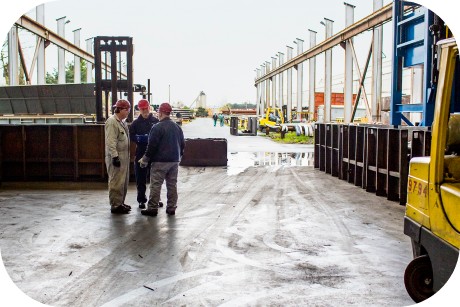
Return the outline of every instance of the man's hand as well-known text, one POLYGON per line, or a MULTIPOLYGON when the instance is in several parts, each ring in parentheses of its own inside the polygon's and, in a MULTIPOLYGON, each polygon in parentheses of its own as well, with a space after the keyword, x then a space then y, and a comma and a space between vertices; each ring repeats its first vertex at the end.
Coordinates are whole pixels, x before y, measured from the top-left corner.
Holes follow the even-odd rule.
POLYGON ((118 156, 117 157, 113 157, 112 160, 112 162, 113 166, 118 167, 122 166, 121 165, 121 162, 118 156))
POLYGON ((146 168, 148 165, 149 159, 145 156, 143 156, 138 162, 141 168, 146 168))

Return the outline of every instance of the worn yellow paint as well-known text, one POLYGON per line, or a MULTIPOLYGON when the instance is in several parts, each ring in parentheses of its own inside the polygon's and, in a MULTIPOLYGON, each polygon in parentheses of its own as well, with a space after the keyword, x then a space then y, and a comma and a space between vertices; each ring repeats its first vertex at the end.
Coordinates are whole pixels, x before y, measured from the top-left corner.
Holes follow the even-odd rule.
POLYGON ((455 182, 445 177, 444 163, 451 95, 456 57, 458 57, 458 48, 454 40, 442 45, 437 97, 436 97, 430 157, 411 159, 408 182, 408 199, 406 209, 406 216, 424 226, 437 236, 455 247, 460 248, 460 182, 455 182))

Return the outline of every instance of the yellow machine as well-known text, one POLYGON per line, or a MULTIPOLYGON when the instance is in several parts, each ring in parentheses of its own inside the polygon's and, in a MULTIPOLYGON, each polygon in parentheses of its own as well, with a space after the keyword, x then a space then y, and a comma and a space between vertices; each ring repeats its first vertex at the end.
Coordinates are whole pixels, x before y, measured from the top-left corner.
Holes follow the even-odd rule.
POLYGON ((266 111, 265 117, 260 119, 259 122, 259 127, 260 131, 262 131, 267 128, 272 129, 278 130, 279 129, 279 125, 284 123, 285 122, 282 110, 279 108, 267 108, 266 111))
POLYGON ((441 50, 439 62, 439 74, 435 105, 434 121, 432 127, 432 139, 430 157, 413 158, 410 163, 408 183, 408 193, 404 225, 404 233, 412 239, 413 259, 405 269, 404 280, 407 291, 415 302, 423 301, 435 293, 447 282, 455 268, 459 256, 460 240, 460 114, 454 113, 460 111, 460 100, 455 92, 454 80, 460 76, 460 72, 456 71, 459 60, 459 51, 454 39, 448 39, 438 43, 441 50))

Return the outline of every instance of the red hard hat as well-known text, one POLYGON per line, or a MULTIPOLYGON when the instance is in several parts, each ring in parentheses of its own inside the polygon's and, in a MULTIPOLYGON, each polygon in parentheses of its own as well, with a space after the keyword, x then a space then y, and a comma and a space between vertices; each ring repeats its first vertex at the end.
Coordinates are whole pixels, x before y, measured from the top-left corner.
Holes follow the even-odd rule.
POLYGON ((145 99, 141 99, 140 101, 139 99, 138 106, 139 110, 144 109, 148 109, 150 106, 149 101, 145 99))
POLYGON ((164 103, 162 103, 159 107, 158 111, 164 113, 168 113, 168 114, 172 112, 172 108, 170 104, 166 102, 164 103))
POLYGON ((127 100, 121 99, 117 101, 115 105, 113 105, 114 109, 116 106, 116 108, 125 109, 130 109, 131 107, 130 103, 127 100))

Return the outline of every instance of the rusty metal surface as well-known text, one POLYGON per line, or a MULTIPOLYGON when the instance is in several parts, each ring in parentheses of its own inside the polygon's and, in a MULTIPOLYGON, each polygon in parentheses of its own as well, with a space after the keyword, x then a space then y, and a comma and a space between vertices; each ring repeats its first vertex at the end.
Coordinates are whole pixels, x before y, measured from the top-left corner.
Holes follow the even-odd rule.
POLYGON ((387 126, 375 125, 357 125, 329 124, 317 123, 315 131, 315 157, 314 166, 320 170, 360 187, 379 196, 383 196, 392 201, 398 201, 401 205, 405 204, 407 193, 406 188, 407 182, 408 168, 410 157, 429 155, 430 137, 430 132, 425 129, 417 130, 402 128, 391 128, 387 126), (412 137, 411 147, 409 144, 409 136, 410 132, 412 137))
POLYGON ((227 166, 227 140, 224 138, 210 138, 208 139, 186 139, 186 145, 184 154, 180 163, 181 166, 227 166))
POLYGON ((40 114, 84 114, 88 115, 97 113, 94 103, 94 83, 89 84, 76 84, 54 85, 38 85, 10 86, 0 87, 0 114, 31 114, 35 115, 40 114))

